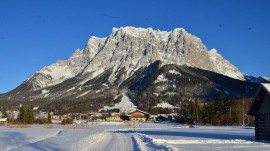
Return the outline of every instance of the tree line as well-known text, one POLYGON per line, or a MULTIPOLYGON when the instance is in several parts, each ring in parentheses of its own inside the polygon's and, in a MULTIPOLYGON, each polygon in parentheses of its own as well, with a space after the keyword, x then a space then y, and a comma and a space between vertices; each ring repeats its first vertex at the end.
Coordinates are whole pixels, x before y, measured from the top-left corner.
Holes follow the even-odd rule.
POLYGON ((241 97, 229 100, 223 93, 219 93, 214 101, 202 102, 191 100, 183 100, 179 103, 178 108, 172 109, 168 109, 156 108, 149 110, 153 114, 160 114, 177 113, 176 121, 182 123, 194 124, 213 125, 242 125, 253 124, 253 117, 246 114, 246 110, 247 111, 251 102, 251 98, 241 97))
POLYGON ((18 122, 24 124, 50 124, 51 122, 51 116, 50 112, 46 113, 48 114, 46 119, 35 119, 34 114, 34 112, 32 108, 28 107, 20 107, 19 111, 19 115, 17 121, 18 122))

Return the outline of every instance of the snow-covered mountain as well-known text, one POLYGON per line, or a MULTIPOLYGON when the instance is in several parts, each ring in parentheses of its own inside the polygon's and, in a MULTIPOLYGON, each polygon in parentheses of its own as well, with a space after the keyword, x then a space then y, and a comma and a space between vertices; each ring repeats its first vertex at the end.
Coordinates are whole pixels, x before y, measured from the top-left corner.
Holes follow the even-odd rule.
POLYGON ((143 89, 150 93, 161 93, 165 95, 176 93, 192 97, 192 93, 196 94, 200 98, 212 96, 211 92, 216 88, 216 91, 222 91, 226 92, 231 88, 233 96, 240 94, 243 95, 254 90, 254 85, 245 84, 246 75, 240 72, 237 68, 224 58, 214 49, 208 50, 199 38, 189 33, 182 28, 177 28, 172 31, 166 31, 154 30, 151 28, 119 27, 121 28, 113 28, 112 33, 106 38, 91 37, 86 45, 82 50, 77 49, 74 53, 68 60, 58 61, 54 64, 45 67, 36 73, 28 79, 21 85, 6 95, 10 99, 18 100, 24 98, 31 101, 38 100, 49 100, 54 102, 61 100, 75 101, 80 100, 96 100, 88 105, 93 106, 100 106, 101 108, 107 105, 113 106, 116 103, 122 104, 114 98, 120 94, 126 94, 130 93, 132 95, 131 99, 143 89), (197 79, 197 84, 203 81, 207 81, 204 86, 205 90, 197 89, 197 92, 184 93, 182 88, 189 86, 185 83, 177 82, 177 80, 185 82, 187 78, 192 79, 197 79), (239 83, 241 88, 246 90, 238 90, 225 85, 224 81, 239 83), (167 71, 173 74, 186 76, 172 77, 166 80, 167 71), (164 87, 160 88, 160 82, 166 83, 164 87), (170 90, 178 87, 182 87, 176 90, 170 90), (161 68, 167 66, 166 71, 161 68), (143 83, 147 79, 148 85, 143 83), (214 77, 220 78, 217 81, 214 77), (172 84, 171 79, 175 80, 172 84), (173 68, 174 70, 167 70, 173 68))
POLYGON ((77 49, 71 57, 66 61, 59 60, 56 63, 49 66, 45 67, 38 72, 37 72, 35 77, 31 78, 35 81, 35 84, 33 84, 34 88, 35 89, 36 89, 53 85, 60 83, 69 78, 71 78, 75 76, 81 72, 87 64, 88 62, 87 58, 80 49, 77 49))
POLYGON ((258 83, 258 84, 261 83, 270 83, 270 78, 266 77, 260 77, 246 76, 245 78, 246 80, 251 82, 258 83))
POLYGON ((109 69, 113 69, 114 74, 112 74, 109 80, 112 84, 116 79, 116 73, 121 69, 125 70, 125 71, 121 78, 120 83, 125 80, 133 74, 140 68, 145 67, 156 60, 160 60, 164 64, 171 64, 184 65, 216 72, 237 79, 244 80, 244 74, 239 71, 238 69, 225 59, 214 49, 208 51, 206 47, 199 38, 189 33, 182 28, 177 28, 170 32, 164 31, 154 30, 150 28, 120 27, 122 28, 113 28, 112 33, 106 38, 91 37, 84 49, 82 51, 78 49, 75 52, 67 61, 58 61, 54 64, 43 68, 34 76, 29 79, 33 84, 33 90, 60 83, 67 79, 74 77, 80 73, 85 74, 92 73, 92 78, 109 69))

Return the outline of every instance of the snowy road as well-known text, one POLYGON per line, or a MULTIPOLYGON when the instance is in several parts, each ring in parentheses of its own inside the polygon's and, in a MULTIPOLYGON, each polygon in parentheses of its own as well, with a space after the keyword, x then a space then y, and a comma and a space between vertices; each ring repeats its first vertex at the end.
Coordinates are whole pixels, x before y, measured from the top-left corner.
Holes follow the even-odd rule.
POLYGON ((91 135, 87 138, 86 138, 79 143, 72 147, 72 148, 76 150, 87 151, 149 151, 160 150, 165 151, 170 150, 169 148, 163 145, 159 145, 154 143, 152 139, 146 137, 134 132, 134 131, 125 129, 124 131, 116 130, 104 130, 104 132, 96 134, 97 135, 91 135))
POLYGON ((106 132, 106 139, 102 140, 98 145, 92 146, 93 147, 89 150, 94 150, 101 151, 99 150, 118 151, 132 151, 133 149, 133 144, 130 136, 122 134, 110 132, 106 132))
POLYGON ((83 140, 81 140, 78 144, 74 144, 72 148, 72 150, 91 151, 115 151, 132 151, 133 149, 133 144, 130 136, 116 133, 104 131, 104 132, 98 134, 92 135, 91 135, 83 140))
POLYGON ((245 150, 266 150, 270 150, 270 143, 258 142, 254 141, 254 128, 236 127, 231 127, 197 126, 193 128, 184 128, 179 125, 178 127, 170 123, 160 123, 156 124, 152 123, 139 124, 129 128, 123 123, 102 123, 100 124, 90 124, 82 126, 62 126, 44 127, 40 125, 35 125, 30 128, 18 128, 0 127, 0 151, 27 151, 31 150, 38 151, 63 151, 61 150, 70 151, 148 151, 161 150, 159 151, 182 150, 245 150))

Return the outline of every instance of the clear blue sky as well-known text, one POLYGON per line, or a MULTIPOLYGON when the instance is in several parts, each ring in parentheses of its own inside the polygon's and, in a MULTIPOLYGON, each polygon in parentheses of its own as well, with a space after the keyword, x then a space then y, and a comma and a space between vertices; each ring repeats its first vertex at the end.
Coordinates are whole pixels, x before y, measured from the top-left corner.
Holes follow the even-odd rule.
POLYGON ((124 0, 62 0, 0 0, 0 7, 0 94, 12 90, 37 71, 46 66, 55 62, 59 59, 63 60, 69 58, 76 48, 83 48, 91 36, 105 37, 109 35, 113 27, 130 26, 141 27, 165 30, 169 31, 180 27, 184 28, 189 32, 201 38, 208 49, 216 48, 220 54, 236 66, 243 72, 255 76, 266 76, 270 77, 270 17, 270 0, 162 0, 136 0, 132 1, 124 0))

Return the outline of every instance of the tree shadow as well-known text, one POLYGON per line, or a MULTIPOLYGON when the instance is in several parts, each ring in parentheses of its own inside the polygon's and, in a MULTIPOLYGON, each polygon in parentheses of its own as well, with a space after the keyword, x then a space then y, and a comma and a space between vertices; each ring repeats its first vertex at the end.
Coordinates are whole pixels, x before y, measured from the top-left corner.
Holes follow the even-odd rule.
POLYGON ((45 142, 42 140, 34 142, 30 142, 31 139, 23 134, 18 132, 0 132, 0 150, 10 150, 12 151, 25 149, 23 150, 40 150, 44 151, 51 150, 57 151, 64 150, 56 145, 58 144, 47 142, 45 142))
POLYGON ((27 144, 26 148, 28 148, 30 150, 35 150, 46 151, 50 150, 55 151, 59 151, 64 150, 64 149, 56 145, 58 144, 50 142, 38 141, 38 142, 27 144))
POLYGON ((26 144, 28 139, 27 140, 26 136, 20 133, 16 132, 1 132, 0 135, 0 150, 8 150, 17 146, 21 145, 26 144))

